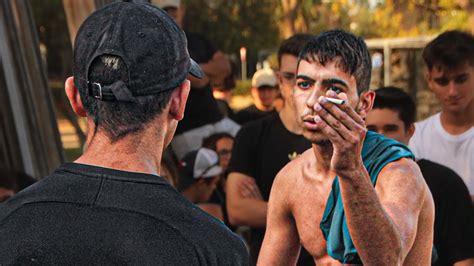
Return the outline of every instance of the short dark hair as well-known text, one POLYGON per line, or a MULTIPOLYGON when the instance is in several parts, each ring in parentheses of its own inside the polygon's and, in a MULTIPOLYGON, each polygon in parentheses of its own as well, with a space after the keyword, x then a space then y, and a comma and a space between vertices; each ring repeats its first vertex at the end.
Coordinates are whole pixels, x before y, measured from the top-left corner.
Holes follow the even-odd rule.
POLYGON ((429 70, 430 70, 436 65, 449 68, 458 66, 467 62, 474 67, 474 36, 468 33, 456 30, 451 31, 447 31, 441 34, 433 40, 424 48, 422 56, 429 70))
POLYGON ((403 122, 406 130, 415 122, 416 110, 416 105, 411 96, 400 88, 391 86, 382 87, 376 90, 375 89, 376 96, 374 102, 373 109, 382 109, 386 108, 394 111, 398 113, 399 117, 403 122))
POLYGON ((204 139, 203 138, 202 147, 211 149, 215 151, 216 151, 217 147, 217 142, 221 139, 225 138, 234 139, 234 137, 228 133, 224 132, 220 132, 222 133, 216 133, 211 135, 204 139))
POLYGON ((279 67, 281 64, 281 59, 284 54, 294 55, 292 56, 298 57, 300 53, 306 44, 313 36, 309 34, 303 34, 299 33, 294 35, 287 39, 282 42, 280 46, 277 55, 279 67))
MULTIPOLYGON (((95 98, 84 89, 79 90, 84 108, 86 112, 94 121, 97 130, 103 129, 112 142, 114 142, 130 134, 139 132, 145 128, 145 125, 162 112, 168 103, 173 90, 168 90, 151 95, 141 96, 135 96, 135 102, 110 101, 100 100, 95 98)), ((89 78, 91 83, 99 83, 104 86, 109 85, 119 80, 123 80, 125 84, 129 84, 128 75, 129 77, 128 68, 120 57, 112 55, 104 55, 94 59, 90 67, 89 78)))
POLYGON ((311 39, 302 50, 298 60, 298 65, 301 60, 312 62, 318 61, 323 67, 325 64, 336 60, 340 68, 347 73, 355 77, 359 94, 369 89, 372 65, 371 62, 371 56, 367 47, 363 39, 342 30, 337 29, 335 30, 327 31, 311 39))

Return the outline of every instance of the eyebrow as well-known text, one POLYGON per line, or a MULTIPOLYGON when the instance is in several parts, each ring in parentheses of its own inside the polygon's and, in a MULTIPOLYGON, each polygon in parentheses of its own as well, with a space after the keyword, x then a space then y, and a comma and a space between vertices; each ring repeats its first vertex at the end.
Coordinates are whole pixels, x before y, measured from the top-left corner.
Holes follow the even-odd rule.
POLYGON ((323 80, 322 83, 325 87, 326 86, 332 84, 338 84, 346 88, 348 88, 349 87, 347 83, 344 81, 340 79, 332 78, 329 79, 323 80))
MULTIPOLYGON (((329 79, 324 79, 321 84, 325 86, 333 84, 338 84, 346 88, 349 88, 349 85, 343 80, 335 78, 327 78, 329 79)), ((315 83, 317 81, 305 75, 297 75, 296 77, 297 79, 301 79, 315 83)))
POLYGON ((315 83, 317 81, 305 75, 300 75, 302 74, 296 76, 297 79, 301 79, 315 83))

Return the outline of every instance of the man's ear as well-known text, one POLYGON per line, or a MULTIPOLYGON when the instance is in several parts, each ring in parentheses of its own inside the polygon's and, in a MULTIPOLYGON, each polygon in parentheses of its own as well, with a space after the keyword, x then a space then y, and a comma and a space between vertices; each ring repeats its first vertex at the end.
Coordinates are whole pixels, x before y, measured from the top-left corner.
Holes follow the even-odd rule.
POLYGON ((258 93, 258 89, 254 87, 252 87, 251 90, 251 96, 252 96, 254 100, 259 98, 258 93))
POLYGON ((277 78, 279 87, 281 87, 283 83, 283 77, 281 72, 279 71, 275 71, 275 74, 277 78))
POLYGON ((432 90, 433 84, 432 76, 431 75, 429 70, 428 69, 425 73, 425 79, 427 83, 430 90, 432 90))
POLYGON ((184 117, 185 109, 190 89, 190 82, 189 80, 185 80, 178 88, 173 91, 171 96, 170 103, 170 109, 169 113, 172 117, 174 119, 179 121, 183 119, 184 117))
POLYGON ((367 115, 372 109, 375 97, 375 93, 376 92, 368 90, 370 91, 363 92, 360 96, 360 98, 358 106, 356 110, 359 115, 363 118, 365 118, 367 115))
POLYGON ((408 127, 407 132, 407 137, 408 141, 414 134, 416 129, 415 127, 415 124, 413 123, 408 127))
POLYGON ((82 117, 86 117, 86 113, 84 109, 82 101, 78 90, 75 86, 74 81, 74 77, 70 76, 72 77, 67 78, 67 79, 65 83, 65 91, 70 103, 73 110, 76 114, 82 117))

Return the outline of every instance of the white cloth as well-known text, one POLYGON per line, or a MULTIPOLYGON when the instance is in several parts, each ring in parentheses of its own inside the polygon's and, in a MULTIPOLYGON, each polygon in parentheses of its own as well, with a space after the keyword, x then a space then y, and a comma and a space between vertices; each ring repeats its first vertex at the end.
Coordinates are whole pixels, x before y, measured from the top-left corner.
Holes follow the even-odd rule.
POLYGON ((208 124, 185 132, 179 135, 174 137, 171 143, 171 146, 175 154, 180 161, 188 152, 196 150, 202 147, 202 143, 203 139, 215 133, 221 133, 225 132, 235 137, 235 136, 240 129, 240 125, 228 118, 226 117, 216 123, 212 124, 208 124))
POLYGON ((417 159, 426 159, 445 166, 455 171, 464 181, 469 190, 471 195, 474 195, 474 127, 459 135, 450 135, 442 126, 439 112, 425 120, 415 123, 416 130, 414 135, 409 142, 409 146, 415 155, 417 159))

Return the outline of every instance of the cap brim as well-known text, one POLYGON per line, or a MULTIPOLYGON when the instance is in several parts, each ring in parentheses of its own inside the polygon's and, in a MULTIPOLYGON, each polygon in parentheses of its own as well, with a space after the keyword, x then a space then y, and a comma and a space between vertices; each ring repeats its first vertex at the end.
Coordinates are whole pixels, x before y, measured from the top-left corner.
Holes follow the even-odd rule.
POLYGON ((207 178, 214 177, 221 174, 223 171, 223 169, 219 166, 217 165, 213 167, 206 172, 202 177, 203 178, 207 178))
POLYGON ((191 75, 197 78, 202 79, 204 77, 204 73, 198 63, 197 63, 192 59, 190 57, 191 66, 189 72, 191 75))

